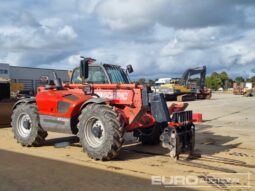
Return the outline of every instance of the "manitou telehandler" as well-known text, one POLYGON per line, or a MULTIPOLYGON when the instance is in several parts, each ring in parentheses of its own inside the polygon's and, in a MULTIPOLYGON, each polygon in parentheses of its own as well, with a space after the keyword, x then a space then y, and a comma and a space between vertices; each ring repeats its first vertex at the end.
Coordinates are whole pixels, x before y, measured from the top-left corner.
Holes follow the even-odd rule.
POLYGON ((191 155, 194 151, 195 137, 195 127, 192 121, 192 111, 173 112, 179 109, 174 107, 168 108, 165 100, 162 94, 152 93, 146 87, 129 83, 128 73, 133 72, 133 68, 129 65, 125 71, 120 66, 107 64, 96 64, 94 59, 88 58, 81 59, 80 67, 74 69, 70 84, 62 84, 61 80, 55 75, 54 81, 49 81, 48 85, 39 88, 36 97, 19 100, 14 106, 12 118, 12 127, 15 137, 20 144, 24 146, 37 146, 43 144, 47 135, 47 131, 70 133, 77 135, 84 150, 90 158, 102 160, 110 160, 117 157, 124 141, 123 137, 125 132, 133 132, 136 137, 144 144, 158 144, 161 140, 162 146, 169 149, 171 157, 178 159, 180 153, 187 152, 191 155))

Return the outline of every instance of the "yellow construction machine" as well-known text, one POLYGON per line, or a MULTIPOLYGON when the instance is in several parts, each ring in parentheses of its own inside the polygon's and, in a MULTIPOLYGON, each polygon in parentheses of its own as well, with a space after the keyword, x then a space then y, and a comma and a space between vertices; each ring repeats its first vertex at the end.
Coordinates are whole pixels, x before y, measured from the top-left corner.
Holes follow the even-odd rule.
POLYGON ((164 94, 164 95, 167 100, 180 101, 192 101, 198 99, 210 99, 212 94, 210 89, 205 88, 206 67, 207 66, 202 66, 204 67, 192 68, 187 70, 183 73, 182 78, 175 78, 171 79, 169 84, 164 84, 160 86, 159 91, 159 92, 164 94), (195 75, 201 75, 196 80, 192 80, 191 77, 195 75))

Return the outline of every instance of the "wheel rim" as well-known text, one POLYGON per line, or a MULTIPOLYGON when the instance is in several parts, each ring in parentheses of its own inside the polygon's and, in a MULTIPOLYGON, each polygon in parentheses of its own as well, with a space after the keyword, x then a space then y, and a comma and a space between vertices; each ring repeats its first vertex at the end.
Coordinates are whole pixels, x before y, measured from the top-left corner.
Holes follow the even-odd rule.
POLYGON ((17 123, 17 128, 19 135, 23 137, 23 138, 27 138, 30 135, 31 131, 32 127, 31 129, 32 122, 30 116, 26 113, 21 113, 18 118, 17 123))
POLYGON ((86 128, 84 130, 85 139, 86 139, 89 145, 95 148, 100 147, 102 144, 104 140, 105 134, 105 129, 103 124, 100 119, 93 117, 87 121, 87 122, 85 126, 86 128))

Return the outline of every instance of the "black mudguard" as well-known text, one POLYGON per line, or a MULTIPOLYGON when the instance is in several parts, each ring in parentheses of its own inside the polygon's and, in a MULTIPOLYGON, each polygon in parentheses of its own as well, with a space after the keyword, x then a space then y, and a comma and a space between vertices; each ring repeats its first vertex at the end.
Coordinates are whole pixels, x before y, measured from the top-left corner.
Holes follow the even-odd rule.
POLYGON ((28 98, 24 98, 17 101, 13 106, 13 111, 17 106, 18 105, 22 103, 36 103, 36 101, 35 97, 32 97, 28 98))
POLYGON ((83 103, 81 107, 80 108, 81 111, 85 106, 86 108, 86 105, 93 103, 101 104, 104 103, 109 103, 109 99, 102 98, 98 97, 100 98, 94 98, 90 99, 83 103))

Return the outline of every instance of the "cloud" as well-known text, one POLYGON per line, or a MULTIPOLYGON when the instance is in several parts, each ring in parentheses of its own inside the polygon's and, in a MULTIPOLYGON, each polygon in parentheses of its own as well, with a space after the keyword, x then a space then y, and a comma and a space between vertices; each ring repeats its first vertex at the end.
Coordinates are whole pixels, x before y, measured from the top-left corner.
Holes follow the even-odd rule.
POLYGON ((100 4, 101 0, 89 0, 85 1, 83 0, 79 0, 77 4, 78 4, 79 8, 81 11, 89 14, 93 13, 99 4, 100 4))
MULTIPOLYGON (((135 69, 135 76, 142 76, 153 77, 179 75, 188 68, 207 65, 209 72, 224 70, 229 72, 230 74, 237 75, 238 72, 244 73, 245 67, 249 68, 255 62, 255 57, 253 52, 254 44, 250 43, 254 39, 255 33, 253 29, 246 31, 238 31, 238 35, 231 36, 226 32, 224 27, 208 27, 210 28, 183 30, 174 30, 175 38, 167 41, 160 40, 145 42, 144 41, 138 42, 136 41, 124 42, 113 44, 109 47, 107 44, 99 48, 92 49, 86 53, 96 58, 100 61, 111 63, 119 63, 124 67, 128 64, 133 64, 135 69), (223 31, 227 34, 222 35, 223 31)), ((247 71, 248 75, 251 72, 247 71)))
POLYGON ((227 25, 233 24, 237 25, 245 23, 245 14, 243 6, 245 5, 255 3, 251 1, 244 3, 242 1, 218 0, 210 0, 206 1, 202 0, 149 0, 151 1, 143 0, 129 0, 125 1, 119 0, 105 0, 97 7, 97 14, 101 22, 109 27, 113 30, 125 30, 129 31, 145 29, 157 23, 174 28, 196 28, 212 26, 227 25))
POLYGON ((42 60, 50 60, 45 58, 49 58, 56 57, 52 54, 59 55, 59 52, 69 52, 68 47, 72 47, 77 39, 77 34, 74 30, 71 25, 67 25, 60 19, 52 18, 48 18, 41 21, 33 17, 30 13, 26 12, 20 12, 19 14, 17 13, 13 14, 10 20, 10 24, 0 25, 0 50, 5 53, 1 58, 1 62, 8 62, 17 65, 21 65, 25 63, 32 66, 33 65, 42 63, 42 60))
POLYGON ((195 0, 191 1, 187 0, 128 0, 124 1, 118 0, 53 0, 38 1, 31 0, 17 1, 1 1, 0 8, 0 62, 7 62, 14 65, 47 67, 54 68, 71 69, 79 64, 79 55, 94 57, 100 62, 119 64, 124 67, 129 64, 133 65, 135 73, 131 75, 135 78, 143 77, 152 78, 176 76, 180 76, 182 72, 188 68, 207 65, 209 72, 225 70, 234 76, 241 74, 254 75, 254 66, 255 58, 254 54, 255 18, 255 1, 249 0, 244 1, 232 0, 195 0))
MULTIPOLYGON (((28 48, 32 48, 36 49, 40 48, 43 49, 48 48, 48 49, 62 45, 66 44, 66 45, 76 39, 77 35, 71 26, 65 25, 53 25, 51 21, 51 25, 44 25, 37 21, 31 17, 31 18, 26 14, 25 18, 22 13, 21 15, 21 22, 22 26, 12 25, 0 26, 0 32, 1 48, 17 49, 24 48, 24 49, 28 48)), ((50 19, 47 19, 48 23, 50 22, 50 19)))

